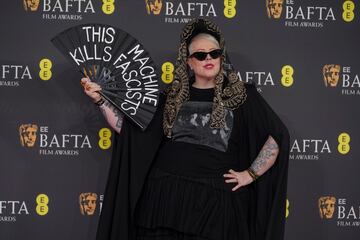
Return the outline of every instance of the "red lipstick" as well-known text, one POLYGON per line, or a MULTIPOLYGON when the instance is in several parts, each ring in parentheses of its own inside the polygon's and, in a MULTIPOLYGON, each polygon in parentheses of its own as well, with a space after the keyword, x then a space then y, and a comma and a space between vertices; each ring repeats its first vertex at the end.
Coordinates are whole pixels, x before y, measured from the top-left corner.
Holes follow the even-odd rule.
POLYGON ((203 66, 205 67, 203 68, 210 69, 211 69, 215 66, 212 64, 207 64, 203 66))

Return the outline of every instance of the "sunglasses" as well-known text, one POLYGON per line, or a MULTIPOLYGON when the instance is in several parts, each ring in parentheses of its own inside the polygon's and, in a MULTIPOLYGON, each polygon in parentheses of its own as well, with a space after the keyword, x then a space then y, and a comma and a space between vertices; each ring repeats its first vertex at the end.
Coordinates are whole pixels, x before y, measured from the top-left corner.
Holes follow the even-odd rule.
POLYGON ((220 49, 216 49, 214 50, 213 50, 209 52, 195 52, 188 57, 192 58, 193 57, 200 61, 204 61, 209 53, 212 59, 216 59, 220 57, 222 54, 222 50, 220 49))

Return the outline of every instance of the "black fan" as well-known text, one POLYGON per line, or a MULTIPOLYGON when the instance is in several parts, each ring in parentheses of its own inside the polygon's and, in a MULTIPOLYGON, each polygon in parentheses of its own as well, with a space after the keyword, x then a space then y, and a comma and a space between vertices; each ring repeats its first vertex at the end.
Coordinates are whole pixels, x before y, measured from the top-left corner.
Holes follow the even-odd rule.
POLYGON ((75 63, 82 73, 92 81, 100 85, 103 90, 99 93, 109 101, 144 130, 151 120, 153 116, 157 106, 159 98, 159 84, 157 71, 154 62, 147 51, 144 48, 136 39, 123 30, 112 26, 100 24, 84 24, 67 29, 54 37, 51 41, 70 61, 75 63))

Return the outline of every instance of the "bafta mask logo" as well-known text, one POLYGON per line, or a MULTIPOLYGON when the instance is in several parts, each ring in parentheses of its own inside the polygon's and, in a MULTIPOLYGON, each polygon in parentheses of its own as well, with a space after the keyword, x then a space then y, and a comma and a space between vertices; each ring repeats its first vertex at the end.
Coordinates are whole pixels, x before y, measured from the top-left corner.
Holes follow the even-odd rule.
POLYGON ((27 12, 28 10, 32 11, 37 11, 39 6, 40 0, 23 0, 24 8, 27 12))
POLYGON ((340 65, 332 64, 328 64, 323 66, 323 76, 324 82, 326 87, 330 86, 331 87, 336 87, 338 83, 339 79, 340 71, 340 65))
POLYGON ((159 15, 161 11, 162 7, 162 0, 145 0, 145 1, 147 12, 150 16, 152 14, 156 15, 159 15))
POLYGON ((320 215, 321 218, 330 219, 332 218, 335 210, 336 198, 334 197, 328 196, 324 196, 319 198, 318 203, 320 215))
POLYGON ((79 199, 80 211, 82 215, 93 215, 96 209, 97 195, 96 193, 82 193, 79 195, 79 199))
POLYGON ((37 135, 38 126, 34 124, 22 124, 19 128, 19 130, 20 142, 23 147, 32 147, 34 146, 36 141, 37 135))
POLYGON ((283 7, 283 4, 284 0, 266 0, 266 5, 268 17, 271 19, 271 18, 275 19, 279 19, 281 15, 283 7))

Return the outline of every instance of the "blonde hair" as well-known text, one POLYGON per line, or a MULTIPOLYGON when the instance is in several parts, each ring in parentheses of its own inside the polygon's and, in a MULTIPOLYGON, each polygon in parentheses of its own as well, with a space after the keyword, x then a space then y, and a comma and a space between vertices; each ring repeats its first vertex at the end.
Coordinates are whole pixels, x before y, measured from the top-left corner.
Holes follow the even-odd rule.
POLYGON ((192 39, 188 47, 189 56, 190 55, 193 53, 192 44, 195 40, 201 39, 205 39, 211 41, 216 44, 219 49, 220 47, 220 45, 216 38, 212 35, 207 33, 201 33, 199 34, 192 38, 192 39))

